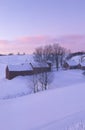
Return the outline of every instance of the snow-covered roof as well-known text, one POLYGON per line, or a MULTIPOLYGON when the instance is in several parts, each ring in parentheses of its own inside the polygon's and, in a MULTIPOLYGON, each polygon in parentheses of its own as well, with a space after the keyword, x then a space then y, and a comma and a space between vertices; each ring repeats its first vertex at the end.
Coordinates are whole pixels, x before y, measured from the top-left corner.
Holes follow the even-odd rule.
POLYGON ((33 70, 31 65, 29 64, 21 64, 17 65, 8 65, 8 69, 11 71, 22 71, 33 70))
POLYGON ((48 67, 50 66, 46 63, 42 63, 34 62, 36 63, 31 63, 33 67, 37 67, 35 68, 42 67, 48 67))
POLYGON ((75 66, 79 64, 80 63, 78 63, 74 60, 68 60, 67 63, 71 66, 75 66))
POLYGON ((80 63, 81 59, 81 55, 76 55, 78 56, 74 56, 69 60, 73 60, 77 62, 78 63, 80 63))

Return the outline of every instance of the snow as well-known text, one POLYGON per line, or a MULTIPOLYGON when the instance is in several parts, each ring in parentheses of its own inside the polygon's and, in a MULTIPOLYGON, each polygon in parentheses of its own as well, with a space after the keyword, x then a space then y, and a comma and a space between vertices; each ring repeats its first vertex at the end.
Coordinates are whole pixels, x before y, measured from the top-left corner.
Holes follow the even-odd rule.
POLYGON ((70 59, 72 60, 68 60, 67 63, 71 66, 75 66, 79 64, 74 60, 70 59))
POLYGON ((65 71, 61 70, 57 72, 55 70, 52 75, 53 76, 51 76, 53 81, 52 82, 49 87, 53 89, 54 88, 69 87, 70 85, 74 85, 78 84, 85 83, 85 78, 83 74, 82 76, 83 71, 81 70, 63 70, 65 71))
POLYGON ((74 56, 70 59, 73 60, 77 63, 80 63, 81 61, 81 57, 84 55, 76 55, 78 56, 74 56))
POLYGON ((32 93, 32 88, 30 86, 32 83, 31 79, 27 76, 28 77, 24 76, 26 77, 20 76, 18 76, 18 77, 11 80, 10 81, 6 79, 1 79, 0 82, 0 99, 6 99, 18 97, 32 93))
POLYGON ((33 70, 31 65, 28 63, 29 64, 25 63, 24 64, 14 65, 8 65, 8 69, 11 71, 24 71, 33 70))
POLYGON ((76 123, 77 122, 83 119, 84 121, 85 119, 85 100, 84 102, 85 96, 85 84, 79 84, 81 85, 76 85, 74 88, 74 84, 73 86, 57 89, 46 91, 35 94, 33 94, 19 98, 14 99, 10 99, 6 101, 0 101, 0 123, 1 121, 0 128, 2 130, 43 130, 57 130, 55 129, 61 130, 61 128, 65 128, 74 122, 76 123))
POLYGON ((40 63, 34 62, 36 63, 32 63, 32 66, 37 68, 38 67, 48 67, 50 66, 46 63, 42 63, 44 64, 40 63))
POLYGON ((81 67, 84 67, 85 65, 85 59, 84 61, 85 55, 77 55, 79 56, 74 56, 68 60, 66 62, 71 66, 81 65, 81 67))
POLYGON ((78 64, 83 62, 84 64, 85 62, 85 54, 82 55, 80 55, 74 56, 69 60, 74 61, 78 64))
MULTIPOLYGON (((18 76, 15 78, 11 80, 7 80, 5 77, 5 70, 8 63, 14 65, 14 63, 19 64, 21 64, 25 62, 27 57, 29 57, 30 56, 22 56, 22 58, 15 56, 3 56, 5 57, 0 57, 0 130, 85 130, 85 81, 85 77, 82 73, 84 72, 81 70, 59 70, 58 73, 55 69, 51 75, 49 71, 50 80, 52 80, 52 81, 48 86, 48 90, 46 91, 42 91, 35 94, 33 92, 33 81, 32 83, 33 77, 31 76, 18 76)), ((31 58, 29 58, 28 61, 31 60, 31 58)))

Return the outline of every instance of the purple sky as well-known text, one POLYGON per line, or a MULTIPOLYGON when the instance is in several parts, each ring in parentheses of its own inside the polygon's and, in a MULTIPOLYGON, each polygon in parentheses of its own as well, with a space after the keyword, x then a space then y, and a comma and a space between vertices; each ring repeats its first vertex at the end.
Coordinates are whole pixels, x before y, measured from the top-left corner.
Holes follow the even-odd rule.
POLYGON ((67 46, 67 47, 75 50, 77 50, 73 48, 76 46, 81 49, 85 49, 85 37, 85 0, 0 0, 0 52, 4 52, 8 53, 9 51, 10 53, 13 48, 13 52, 21 51, 22 52, 27 52, 28 47, 31 53, 33 51, 33 47, 37 47, 36 46, 54 42, 59 42, 63 45, 67 46), (60 40, 54 40, 54 38, 60 40), (78 39, 79 36, 79 41, 78 39))

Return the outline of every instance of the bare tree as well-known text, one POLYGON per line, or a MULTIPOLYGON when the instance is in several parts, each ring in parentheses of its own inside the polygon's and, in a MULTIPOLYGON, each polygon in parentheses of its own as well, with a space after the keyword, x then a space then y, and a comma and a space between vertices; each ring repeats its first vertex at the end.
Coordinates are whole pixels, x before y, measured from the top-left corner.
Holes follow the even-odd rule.
POLYGON ((34 92, 35 93, 39 91, 42 91, 48 89, 49 84, 52 83, 53 79, 53 75, 54 77, 53 72, 41 72, 43 73, 35 74, 33 76, 33 81, 32 79, 33 84, 33 88, 34 92))
POLYGON ((44 72, 40 74, 39 75, 39 83, 40 81, 42 92, 44 89, 45 91, 51 82, 52 84, 53 79, 53 75, 54 77, 53 72, 44 72))
POLYGON ((43 91, 44 87, 44 73, 43 72, 38 75, 39 77, 39 81, 41 85, 41 88, 43 91))
POLYGON ((44 47, 43 52, 44 57, 45 61, 50 60, 54 59, 53 58, 53 52, 52 45, 48 45, 44 47))
POLYGON ((39 47, 35 49, 34 56, 35 54, 34 58, 36 61, 41 62, 42 62, 43 58, 43 48, 41 47, 39 47))
POLYGON ((34 92, 35 94, 38 90, 38 79, 37 74, 33 74, 33 80, 34 92))
POLYGON ((58 71, 59 65, 59 59, 61 48, 59 45, 60 44, 55 44, 57 43, 53 44, 53 51, 54 57, 56 64, 57 71, 58 71))
POLYGON ((54 63, 55 61, 57 70, 58 71, 60 64, 62 68, 63 60, 65 55, 68 50, 66 48, 62 47, 57 43, 56 43, 52 45, 47 45, 43 47, 40 47, 36 48, 34 53, 35 55, 34 56, 36 61, 41 62, 45 61, 43 62, 45 62, 49 60, 54 63))
POLYGON ((67 50, 66 49, 62 47, 61 49, 60 58, 60 63, 61 67, 62 67, 64 60, 65 55, 67 50))
POLYGON ((48 75, 46 71, 44 74, 44 87, 46 91, 47 87, 49 81, 48 80, 48 75))
POLYGON ((39 81, 41 84, 42 90, 46 90, 47 88, 48 81, 48 77, 47 72, 44 72, 39 75, 40 76, 39 81))

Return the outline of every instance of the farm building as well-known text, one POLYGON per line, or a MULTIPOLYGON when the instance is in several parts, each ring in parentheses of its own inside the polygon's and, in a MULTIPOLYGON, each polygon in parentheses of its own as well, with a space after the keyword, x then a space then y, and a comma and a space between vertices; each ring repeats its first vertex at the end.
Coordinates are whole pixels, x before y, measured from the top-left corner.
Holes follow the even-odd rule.
POLYGON ((30 64, 26 64, 14 65, 8 65, 6 68, 6 77, 7 79, 11 79, 17 76, 22 76, 29 75, 38 74, 38 73, 51 71, 51 67, 46 63, 34 63, 32 64, 31 62, 30 64))
POLYGON ((8 65, 6 68, 6 77, 7 79, 11 79, 17 76, 21 76, 19 75, 23 76, 28 75, 32 75, 33 74, 33 70, 30 64, 21 64, 19 65, 8 65))
POLYGON ((75 60, 67 60, 69 61, 65 61, 63 65, 63 68, 68 69, 81 69, 81 64, 76 62, 75 60))
POLYGON ((81 69, 84 70, 85 70, 85 62, 81 62, 81 69))
POLYGON ((32 66, 34 73, 38 73, 51 71, 51 66, 49 64, 45 63, 30 63, 31 67, 32 66))

